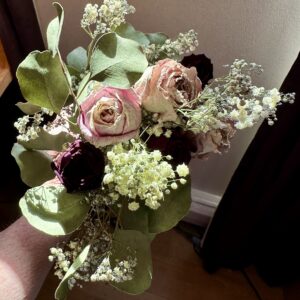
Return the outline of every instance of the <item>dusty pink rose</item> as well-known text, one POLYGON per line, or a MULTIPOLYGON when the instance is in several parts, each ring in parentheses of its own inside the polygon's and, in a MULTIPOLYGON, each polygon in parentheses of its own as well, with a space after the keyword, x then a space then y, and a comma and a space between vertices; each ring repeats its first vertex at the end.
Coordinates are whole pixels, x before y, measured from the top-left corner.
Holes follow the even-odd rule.
POLYGON ((230 141, 233 137, 235 135, 236 131, 232 124, 228 123, 223 123, 223 127, 219 129, 209 131, 205 133, 198 134, 197 138, 198 146, 198 158, 207 158, 210 153, 221 153, 229 149, 230 147, 230 141))
POLYGON ((202 85, 200 80, 197 76, 197 71, 195 67, 187 68, 172 59, 165 59, 160 61, 154 66, 147 68, 145 72, 138 82, 135 84, 134 88, 141 100, 142 104, 146 110, 154 113, 158 113, 161 121, 176 121, 177 117, 176 108, 183 107, 192 107, 191 100, 195 99, 202 90, 202 85))
POLYGON ((132 89, 121 89, 106 87, 93 92, 81 105, 81 112, 78 119, 79 126, 86 140, 97 147, 101 147, 129 140, 138 134, 141 121, 141 109, 138 97, 132 89))

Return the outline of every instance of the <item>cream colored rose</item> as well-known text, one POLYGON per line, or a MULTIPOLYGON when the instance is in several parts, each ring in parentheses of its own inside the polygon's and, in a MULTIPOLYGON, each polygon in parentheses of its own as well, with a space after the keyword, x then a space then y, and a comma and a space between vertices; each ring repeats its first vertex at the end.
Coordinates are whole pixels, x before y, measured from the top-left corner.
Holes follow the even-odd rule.
POLYGON ((196 98, 203 88, 200 80, 197 76, 197 71, 195 67, 187 68, 175 61, 170 59, 165 59, 160 61, 154 66, 147 68, 140 80, 135 84, 134 89, 142 102, 142 106, 148 111, 159 114, 159 120, 163 122, 168 121, 176 122, 177 118, 176 108, 183 107, 192 107, 191 101, 196 98))

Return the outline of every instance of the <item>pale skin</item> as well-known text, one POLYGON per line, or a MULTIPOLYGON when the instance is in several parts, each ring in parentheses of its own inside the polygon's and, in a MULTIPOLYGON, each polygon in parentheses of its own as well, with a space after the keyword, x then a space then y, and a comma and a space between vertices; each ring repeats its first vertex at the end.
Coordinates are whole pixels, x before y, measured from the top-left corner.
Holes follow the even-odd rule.
POLYGON ((0 300, 5 300, 9 299, 14 300, 31 300, 36 299, 38 293, 51 267, 51 263, 48 262, 49 249, 60 240, 57 238, 46 235, 30 226, 24 217, 20 217, 16 222, 0 233, 0 300))

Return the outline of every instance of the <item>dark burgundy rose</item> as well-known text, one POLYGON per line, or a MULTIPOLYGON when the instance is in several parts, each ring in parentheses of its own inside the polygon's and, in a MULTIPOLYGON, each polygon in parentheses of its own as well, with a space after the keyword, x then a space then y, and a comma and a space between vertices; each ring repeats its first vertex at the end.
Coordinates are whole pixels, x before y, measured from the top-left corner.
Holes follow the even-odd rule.
POLYGON ((195 67, 196 67, 198 75, 202 83, 202 88, 204 88, 207 84, 213 77, 213 64, 212 64, 210 59, 203 54, 195 55, 193 54, 189 56, 185 56, 181 62, 182 65, 188 68, 195 67))
POLYGON ((102 151, 89 143, 78 140, 72 143, 68 150, 59 154, 57 158, 51 164, 52 168, 62 184, 67 188, 67 192, 80 191, 95 189, 101 185, 104 174, 105 160, 102 151))
POLYGON ((197 145, 196 136, 190 131, 184 131, 179 127, 173 130, 172 137, 168 138, 163 135, 159 137, 151 136, 147 142, 147 146, 152 150, 160 150, 164 156, 171 155, 173 159, 171 161, 172 166, 176 166, 183 163, 188 164, 192 157, 192 153, 197 152, 197 145))

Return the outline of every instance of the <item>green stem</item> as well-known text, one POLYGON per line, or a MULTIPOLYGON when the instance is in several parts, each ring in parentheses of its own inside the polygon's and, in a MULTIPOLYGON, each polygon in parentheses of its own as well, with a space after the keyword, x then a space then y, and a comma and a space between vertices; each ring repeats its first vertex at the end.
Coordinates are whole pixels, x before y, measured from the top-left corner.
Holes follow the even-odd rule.
POLYGON ((62 69, 64 73, 65 78, 66 78, 69 89, 69 91, 73 98, 80 111, 81 111, 80 105, 79 104, 77 100, 77 98, 72 88, 72 84, 69 80, 70 76, 69 72, 65 64, 62 59, 60 51, 57 48, 57 51, 59 58, 62 69))

